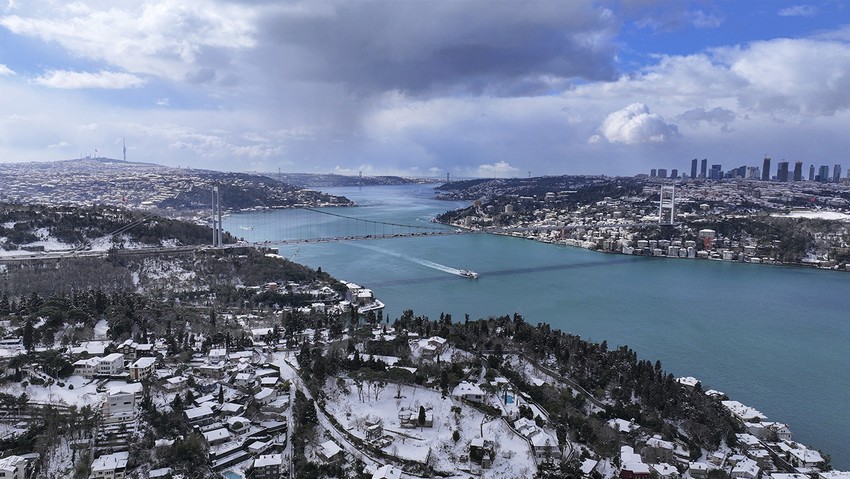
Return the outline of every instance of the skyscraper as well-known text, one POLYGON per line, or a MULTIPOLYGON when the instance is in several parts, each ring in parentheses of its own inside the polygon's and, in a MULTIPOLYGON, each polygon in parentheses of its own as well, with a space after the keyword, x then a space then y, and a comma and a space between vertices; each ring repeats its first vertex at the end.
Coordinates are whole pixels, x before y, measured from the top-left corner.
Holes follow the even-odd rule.
POLYGON ((793 181, 798 182, 798 181, 802 181, 802 161, 796 161, 795 164, 793 176, 793 181))
POLYGON ((778 181, 783 182, 787 182, 789 173, 789 163, 786 161, 780 161, 778 164, 777 177, 778 181))
POLYGON ((707 159, 702 159, 701 162, 700 174, 700 178, 706 178, 707 174, 707 159))
POLYGON ((691 178, 696 178, 697 176, 697 171, 698 159, 694 158, 691 163, 691 178))
POLYGON ((667 171, 665 168, 661 168, 657 171, 659 179, 660 178, 667 178, 667 171))
POLYGON ((762 181, 769 181, 770 179, 770 168, 771 160, 770 158, 766 156, 763 161, 762 174, 762 181))
POLYGON ((817 178, 818 182, 827 182, 829 178, 829 169, 827 165, 821 165, 819 169, 819 174, 817 178))
POLYGON ((657 176, 657 170, 653 168, 652 170, 651 168, 650 177, 652 177, 653 178, 657 176))
POLYGON ((709 173, 709 179, 718 180, 723 178, 722 165, 720 164, 713 164, 709 173))
POLYGON ((674 179, 678 179, 678 169, 672 169, 671 171, 670 178, 674 179))
POLYGON ((840 164, 836 164, 834 165, 833 174, 833 182, 837 182, 836 183, 840 181, 841 171, 842 169, 840 164))
POLYGON ((809 174, 809 181, 814 181, 815 179, 815 167, 812 163, 812 165, 810 165, 809 174))

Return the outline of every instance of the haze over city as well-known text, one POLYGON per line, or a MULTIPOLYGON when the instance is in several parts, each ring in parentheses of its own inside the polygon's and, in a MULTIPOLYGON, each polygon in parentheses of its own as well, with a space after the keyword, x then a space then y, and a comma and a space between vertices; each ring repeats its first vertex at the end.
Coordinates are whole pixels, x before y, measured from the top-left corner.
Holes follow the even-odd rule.
POLYGON ((219 170, 287 171, 454 176, 518 176, 568 173, 630 175, 660 168, 687 170, 693 157, 708 158, 710 164, 759 166, 765 154, 777 160, 829 165, 842 162, 850 118, 850 26, 844 2, 722 2, 381 2, 99 1, 60 2, 7 0, 0 8, 0 95, 0 158, 6 162, 41 161, 92 156, 122 157, 122 138, 126 138, 128 159, 219 170))

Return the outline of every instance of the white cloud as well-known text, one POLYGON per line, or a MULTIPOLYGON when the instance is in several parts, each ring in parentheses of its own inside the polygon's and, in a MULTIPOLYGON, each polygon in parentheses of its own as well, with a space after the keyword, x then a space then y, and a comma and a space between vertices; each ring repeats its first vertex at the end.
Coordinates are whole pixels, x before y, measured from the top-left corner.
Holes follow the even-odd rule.
POLYGON ((72 145, 68 142, 63 140, 57 143, 48 145, 49 150, 50 149, 63 149, 68 147, 72 145))
POLYGON ((8 76, 15 75, 15 72, 8 67, 8 66, 4 64, 0 64, 0 76, 8 76))
POLYGON ((125 71, 180 80, 204 66, 206 56, 215 56, 216 51, 234 51, 255 46, 252 22, 259 9, 237 4, 230 5, 202 0, 175 2, 164 0, 141 2, 108 2, 104 8, 95 8, 79 2, 64 3, 45 0, 34 0, 16 14, 0 17, 0 24, 14 33, 39 38, 47 42, 54 42, 76 55, 95 60, 104 61, 125 71))
POLYGON ((519 168, 514 167, 505 161, 500 161, 492 164, 482 164, 478 166, 477 172, 478 176, 486 177, 489 176, 497 177, 502 176, 507 176, 513 173, 520 171, 519 168))
POLYGON ((678 129, 676 125, 666 123, 662 117, 655 113, 651 113, 647 105, 640 103, 634 103, 620 110, 613 112, 607 116, 600 127, 600 133, 608 142, 628 144, 657 143, 665 142, 678 135, 678 129))
POLYGON ((168 98, 160 98, 156 100, 155 104, 158 106, 165 107, 170 106, 170 99, 168 98))
POLYGON ((90 88, 105 89, 120 89, 140 87, 145 84, 145 80, 135 75, 119 72, 101 71, 96 73, 86 72, 80 72, 61 70, 51 70, 33 80, 34 83, 52 88, 67 89, 86 89, 90 88))
POLYGON ((787 7, 782 9, 777 12, 779 16, 791 17, 795 16, 808 17, 813 17, 817 15, 818 11, 817 7, 810 5, 797 5, 795 6, 787 7))

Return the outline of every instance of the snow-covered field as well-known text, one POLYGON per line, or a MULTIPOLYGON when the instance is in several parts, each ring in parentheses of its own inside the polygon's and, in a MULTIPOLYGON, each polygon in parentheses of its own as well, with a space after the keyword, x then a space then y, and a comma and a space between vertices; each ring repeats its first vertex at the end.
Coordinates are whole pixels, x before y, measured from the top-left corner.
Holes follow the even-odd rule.
POLYGON ((850 214, 828 211, 796 211, 786 214, 775 214, 771 216, 778 217, 798 218, 813 219, 820 219, 831 220, 846 221, 850 222, 850 214))

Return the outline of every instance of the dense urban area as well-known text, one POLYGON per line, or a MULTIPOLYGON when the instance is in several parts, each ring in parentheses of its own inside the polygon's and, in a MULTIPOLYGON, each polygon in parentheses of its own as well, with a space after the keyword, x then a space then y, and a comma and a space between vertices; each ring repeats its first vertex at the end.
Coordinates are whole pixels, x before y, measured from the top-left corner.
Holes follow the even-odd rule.
MULTIPOLYGON (((408 309, 400 317, 384 317, 381 300, 370 289, 288 261, 269 249, 243 244, 226 234, 219 249, 209 247, 210 188, 227 184, 240 200, 227 206, 233 210, 295 206, 351 206, 351 201, 290 186, 271 176, 222 174, 91 159, 82 161, 2 166, 0 217, 0 433, 0 478, 355 478, 394 479, 419 477, 690 479, 850 479, 850 472, 832 471, 829 455, 793 440, 792 428, 716 390, 704 390, 698 378, 673 376, 657 361, 640 357, 627 346, 612 347, 528 321, 519 314, 489 318, 423 317, 408 309), (38 256, 59 249, 76 253, 58 258, 38 256)), ((621 254, 801 265, 846 270, 850 261, 845 215, 850 195, 846 182, 784 181, 780 178, 666 178, 654 175, 626 178, 577 176, 451 181, 437 188, 443 198, 471 200, 470 208, 444 213, 437 221, 460 227, 621 254)))

